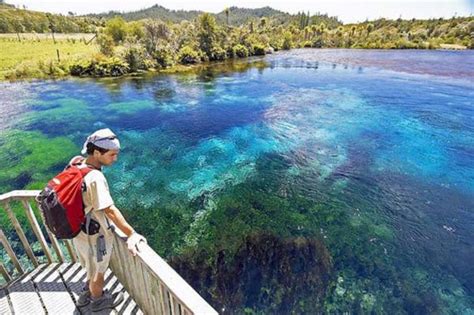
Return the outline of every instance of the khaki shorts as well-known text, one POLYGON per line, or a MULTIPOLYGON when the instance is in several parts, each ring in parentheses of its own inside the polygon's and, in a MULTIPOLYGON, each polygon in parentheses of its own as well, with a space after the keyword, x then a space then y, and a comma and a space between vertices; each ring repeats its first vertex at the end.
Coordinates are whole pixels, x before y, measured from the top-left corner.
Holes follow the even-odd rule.
POLYGON ((81 231, 73 240, 73 244, 74 244, 79 261, 81 265, 87 272, 87 278, 89 279, 93 277, 97 272, 101 273, 105 273, 109 265, 112 249, 113 251, 113 244, 111 240, 106 240, 106 254, 102 257, 102 261, 100 262, 97 261, 97 250, 96 245, 98 234, 91 236, 89 236, 85 233, 81 231))

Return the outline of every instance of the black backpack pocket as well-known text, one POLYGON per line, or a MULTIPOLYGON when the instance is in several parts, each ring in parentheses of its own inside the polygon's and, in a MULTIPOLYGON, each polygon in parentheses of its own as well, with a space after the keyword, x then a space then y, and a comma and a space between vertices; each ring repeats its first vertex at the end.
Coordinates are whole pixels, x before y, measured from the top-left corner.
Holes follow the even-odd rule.
POLYGON ((86 222, 83 222, 81 226, 81 230, 85 233, 89 235, 94 235, 98 233, 100 229, 100 225, 97 221, 92 218, 90 218, 89 227, 89 233, 87 233, 86 222))

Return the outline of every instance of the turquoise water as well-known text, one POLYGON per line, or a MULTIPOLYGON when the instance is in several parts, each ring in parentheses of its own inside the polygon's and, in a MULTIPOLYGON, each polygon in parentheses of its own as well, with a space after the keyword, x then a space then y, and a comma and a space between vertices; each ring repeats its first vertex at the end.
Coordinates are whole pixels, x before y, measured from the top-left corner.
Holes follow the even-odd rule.
MULTIPOLYGON (((323 309, 337 311, 474 313, 474 52, 407 51, 298 50, 233 64, 223 64, 204 67, 192 73, 119 79, 46 81, 0 84, 0 117, 1 191, 30 187, 39 187, 80 149, 83 139, 96 128, 110 127, 120 136, 123 147, 119 162, 105 171, 116 203, 161 254, 169 257, 199 248, 216 250, 238 247, 238 240, 255 230, 271 232, 284 238, 299 236, 322 239, 332 258, 333 270, 323 309), (246 201, 262 199, 263 208, 255 207, 249 212, 246 201), (222 212, 231 203, 239 212, 222 212), (225 226, 237 236, 221 231, 225 226)), ((244 305, 255 310, 269 310, 257 302, 244 305)))

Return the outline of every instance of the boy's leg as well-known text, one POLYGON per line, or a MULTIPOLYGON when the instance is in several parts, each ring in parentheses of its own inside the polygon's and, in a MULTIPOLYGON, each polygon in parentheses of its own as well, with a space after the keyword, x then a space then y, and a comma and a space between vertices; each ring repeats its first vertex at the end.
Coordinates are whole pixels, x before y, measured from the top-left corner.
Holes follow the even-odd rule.
POLYGON ((102 294, 104 286, 104 273, 96 272, 94 276, 90 278, 89 288, 91 295, 91 297, 96 299, 102 296, 102 294))
POLYGON ((91 311, 94 312, 100 311, 106 309, 111 309, 119 305, 124 300, 124 296, 122 292, 113 293, 103 290, 104 286, 104 273, 96 272, 94 276, 91 279, 89 287, 91 294, 91 311))

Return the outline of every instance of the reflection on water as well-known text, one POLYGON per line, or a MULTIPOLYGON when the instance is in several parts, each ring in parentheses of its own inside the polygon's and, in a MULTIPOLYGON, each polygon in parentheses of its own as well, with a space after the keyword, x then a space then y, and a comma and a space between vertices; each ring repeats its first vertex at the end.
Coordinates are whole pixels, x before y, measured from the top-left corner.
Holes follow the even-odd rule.
MULTIPOLYGON (((474 283, 474 197, 474 90, 471 83, 474 72, 472 52, 409 51, 298 50, 246 61, 200 66, 184 74, 150 75, 120 79, 81 80, 3 84, 1 114, 0 157, 2 161, 0 180, 1 190, 38 186, 56 172, 60 161, 66 162, 92 130, 107 126, 120 135, 124 147, 118 165, 106 170, 116 202, 149 239, 156 250, 168 257, 199 249, 210 255, 205 261, 213 261, 224 247, 227 258, 242 250, 238 243, 255 229, 286 237, 303 236, 322 240, 332 258, 331 280, 325 300, 318 309, 337 312, 435 312, 456 313, 473 311, 474 283), (50 162, 44 155, 53 151, 58 158, 50 162)), ((282 301, 254 298, 251 307, 255 310, 268 311, 282 301)), ((273 292, 271 288, 261 288, 257 287, 238 293, 273 292)), ((222 300, 212 301, 238 311, 246 305, 228 305, 222 300)), ((215 283, 211 281, 207 288, 212 291, 215 283)))

